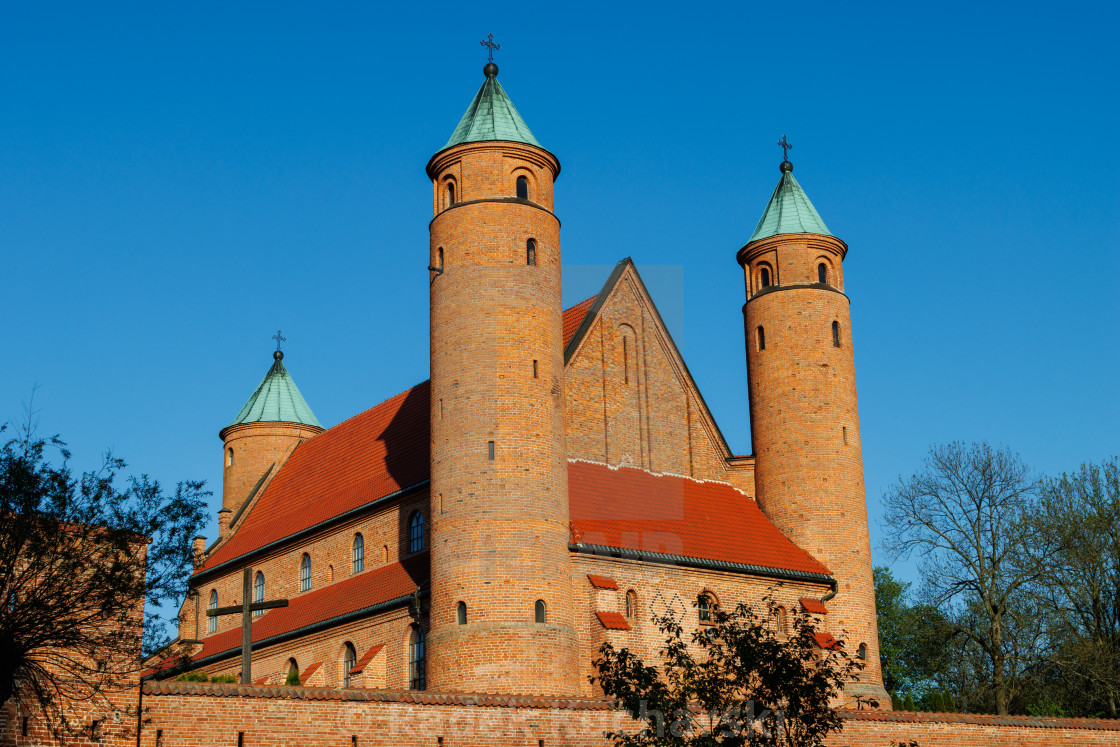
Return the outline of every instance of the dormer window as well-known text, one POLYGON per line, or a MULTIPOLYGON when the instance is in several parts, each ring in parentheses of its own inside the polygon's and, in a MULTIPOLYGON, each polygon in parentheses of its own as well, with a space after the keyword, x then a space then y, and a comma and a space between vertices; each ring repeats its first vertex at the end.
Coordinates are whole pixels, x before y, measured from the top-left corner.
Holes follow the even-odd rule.
POLYGON ((516 180, 516 195, 518 199, 528 199, 528 179, 524 176, 518 176, 516 180))

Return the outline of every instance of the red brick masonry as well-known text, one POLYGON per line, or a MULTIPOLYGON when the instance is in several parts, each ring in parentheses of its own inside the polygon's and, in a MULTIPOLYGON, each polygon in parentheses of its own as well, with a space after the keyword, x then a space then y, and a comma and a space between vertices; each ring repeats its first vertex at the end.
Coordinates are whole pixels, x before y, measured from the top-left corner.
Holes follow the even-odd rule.
MULTIPOLYGON (((578 699, 375 690, 272 687, 265 688, 173 682, 144 684, 145 704, 150 721, 144 727, 140 745, 155 746, 158 731, 162 747, 190 747, 217 744, 236 744, 241 731, 245 747, 298 744, 310 747, 358 744, 436 746, 515 745, 557 747, 608 746, 604 732, 625 726, 629 716, 604 699, 578 699)), ((1046 745, 1120 745, 1120 721, 893 712, 846 712, 844 730, 828 742, 831 747, 879 747, 916 740, 921 747, 1042 747, 1046 745)))

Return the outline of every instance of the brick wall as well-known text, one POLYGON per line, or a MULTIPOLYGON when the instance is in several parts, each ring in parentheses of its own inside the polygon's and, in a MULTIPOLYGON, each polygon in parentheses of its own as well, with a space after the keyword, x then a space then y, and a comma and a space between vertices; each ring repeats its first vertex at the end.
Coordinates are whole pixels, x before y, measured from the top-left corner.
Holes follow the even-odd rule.
POLYGON ((271 466, 275 465, 267 479, 271 479, 299 443, 323 432, 323 428, 295 423, 270 422, 240 424, 222 429, 223 449, 223 487, 222 496, 223 508, 237 513, 257 483, 271 466))
MULTIPOLYGON (((162 747, 210 747, 214 745, 237 745, 239 732, 244 747, 266 747, 297 744, 313 747, 381 746, 452 747, 513 746, 540 747, 607 747, 605 732, 632 724, 627 713, 613 710, 606 701, 595 699, 553 699, 503 695, 490 696, 303 688, 252 688, 176 683, 144 686, 148 720, 139 743, 144 747, 162 747)), ((829 747, 883 747, 915 739, 921 747, 1040 747, 1047 745, 1120 745, 1120 721, 894 713, 847 712, 843 731, 828 740, 829 747)))

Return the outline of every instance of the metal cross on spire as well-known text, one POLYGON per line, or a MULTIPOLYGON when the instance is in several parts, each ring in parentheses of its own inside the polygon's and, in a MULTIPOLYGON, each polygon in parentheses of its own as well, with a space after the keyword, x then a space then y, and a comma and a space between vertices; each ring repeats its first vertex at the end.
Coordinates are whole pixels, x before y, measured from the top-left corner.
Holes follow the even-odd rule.
POLYGON ((493 33, 489 34, 487 39, 480 42, 481 45, 488 48, 488 61, 493 63, 493 52, 501 49, 500 44, 496 43, 493 38, 493 33))
POLYGON ((276 335, 273 335, 271 339, 276 340, 277 346, 276 348, 277 352, 281 351, 281 343, 287 340, 287 338, 282 336, 281 330, 278 329, 276 335))
POLYGON ((793 145, 788 142, 786 135, 783 135, 780 141, 776 142, 783 150, 783 160, 788 160, 788 150, 792 149, 793 145))

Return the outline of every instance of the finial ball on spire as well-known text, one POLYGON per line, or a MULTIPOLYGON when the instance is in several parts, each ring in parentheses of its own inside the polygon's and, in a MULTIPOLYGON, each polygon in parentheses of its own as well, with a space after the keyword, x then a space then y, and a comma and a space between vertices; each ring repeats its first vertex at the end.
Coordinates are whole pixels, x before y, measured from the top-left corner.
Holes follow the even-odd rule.
POLYGON ((282 351, 281 350, 278 350, 274 351, 274 359, 278 361, 283 359, 284 355, 282 351))
POLYGON ((783 160, 780 165, 780 171, 783 173, 791 173, 793 169, 793 164, 787 160, 783 160))
POLYGON ((497 77, 499 68, 494 62, 490 61, 484 66, 483 70, 484 74, 488 77, 497 77))

